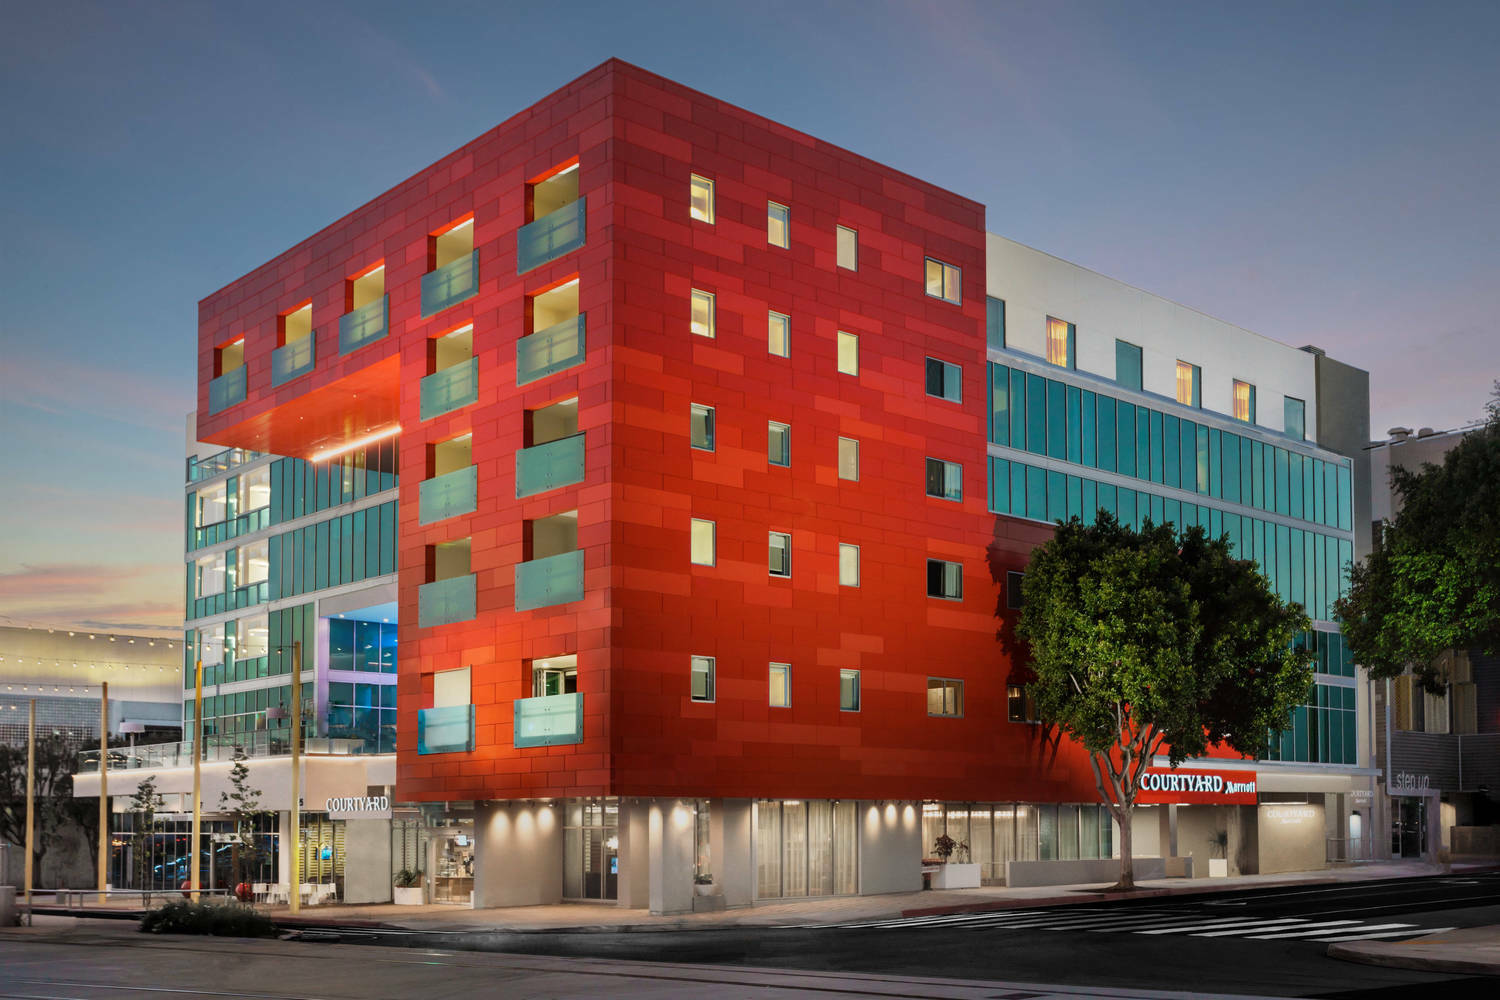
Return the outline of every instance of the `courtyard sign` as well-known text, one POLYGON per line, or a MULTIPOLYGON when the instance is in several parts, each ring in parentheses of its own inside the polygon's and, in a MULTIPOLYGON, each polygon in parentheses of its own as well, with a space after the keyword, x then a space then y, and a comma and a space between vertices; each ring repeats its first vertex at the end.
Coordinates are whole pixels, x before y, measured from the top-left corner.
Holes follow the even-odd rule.
POLYGON ((379 796, 358 796, 330 797, 326 800, 325 809, 330 819, 390 819, 392 815, 391 797, 384 795, 379 796))
POLYGON ((1140 793, 1135 801, 1139 804, 1237 804, 1252 805, 1257 803, 1256 773, 1252 771, 1149 768, 1143 777, 1140 793))

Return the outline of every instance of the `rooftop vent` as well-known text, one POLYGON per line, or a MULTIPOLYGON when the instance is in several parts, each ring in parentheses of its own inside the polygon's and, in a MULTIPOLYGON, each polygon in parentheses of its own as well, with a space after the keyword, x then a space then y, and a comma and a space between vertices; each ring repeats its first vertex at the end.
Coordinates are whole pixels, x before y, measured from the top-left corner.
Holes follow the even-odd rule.
POLYGON ((1393 427, 1388 430, 1388 434, 1392 442, 1397 442, 1405 440, 1412 435, 1412 430, 1407 427, 1393 427))
POLYGON ((1417 434, 1418 438, 1423 438, 1431 436, 1437 433, 1432 427, 1423 427, 1418 430, 1417 434))
POLYGON ((1314 355, 1320 357, 1326 357, 1326 351, 1318 346, 1312 345, 1305 345, 1300 348, 1300 350, 1314 355))

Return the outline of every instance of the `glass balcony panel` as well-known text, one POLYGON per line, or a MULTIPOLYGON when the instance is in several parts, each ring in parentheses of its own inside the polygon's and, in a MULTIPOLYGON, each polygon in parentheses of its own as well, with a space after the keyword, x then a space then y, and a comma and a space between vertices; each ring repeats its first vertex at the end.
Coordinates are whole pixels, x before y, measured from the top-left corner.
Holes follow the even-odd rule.
POLYGON ((339 327, 339 351, 341 355, 350 353, 367 344, 383 338, 388 331, 388 295, 382 297, 341 316, 339 327))
POLYGON ((476 617, 476 577, 473 573, 421 585, 419 589, 419 627, 425 627, 471 620, 476 617))
POLYGON ((515 610, 520 611, 562 604, 582 599, 583 593, 583 551, 577 550, 515 565, 515 610))
POLYGON ((314 337, 309 335, 275 349, 272 355, 272 385, 278 386, 311 371, 314 366, 314 337))
POLYGON ((466 752, 475 750, 475 707, 471 704, 420 709, 418 713, 418 753, 423 754, 466 752))
POLYGON ((563 486, 582 482, 585 474, 584 459, 584 434, 580 433, 541 445, 516 451, 516 485, 518 498, 530 496, 563 486))
POLYGON ((428 524, 462 514, 474 512, 477 505, 477 467, 472 465, 420 482, 419 523, 428 524))
POLYGON ((464 361, 424 377, 421 381, 421 419, 425 420, 472 404, 477 400, 477 357, 464 361))
POLYGON ((585 351, 585 315, 582 314, 517 340, 517 386, 524 385, 583 362, 585 351))
POLYGON ((241 366, 210 381, 209 406, 211 413, 217 413, 246 399, 246 369, 241 366))
POLYGON ((514 746, 518 748, 572 744, 583 742, 583 693, 570 693, 549 696, 515 699, 514 704, 514 746))
POLYGON ((518 231, 517 260, 518 274, 522 274, 540 265, 556 259, 583 245, 586 237, 586 197, 580 197, 575 201, 524 226, 518 231))
POLYGON ((421 316, 426 318, 474 295, 477 291, 478 251, 476 250, 424 275, 421 279, 421 316))

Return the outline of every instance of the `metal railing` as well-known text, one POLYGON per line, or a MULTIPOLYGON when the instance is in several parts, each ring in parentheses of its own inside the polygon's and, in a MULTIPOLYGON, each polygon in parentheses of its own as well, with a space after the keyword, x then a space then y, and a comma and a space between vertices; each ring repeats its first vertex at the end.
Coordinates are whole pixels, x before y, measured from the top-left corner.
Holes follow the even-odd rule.
POLYGON ((240 465, 265 457, 265 453, 237 448, 230 448, 206 457, 188 457, 186 461, 186 482, 193 483, 226 472, 240 465))
MULTIPOLYGON (((248 758, 287 756, 291 753, 290 729, 283 731, 264 731, 204 735, 201 748, 203 762, 233 761, 238 751, 248 758)), ((150 768, 167 768, 190 765, 193 760, 193 740, 130 747, 112 748, 108 751, 110 771, 150 768)), ((302 753, 309 755, 349 756, 367 754, 366 741, 362 739, 304 736, 302 743, 302 753)), ((96 748, 79 753, 78 773, 98 773, 101 752, 96 748)))

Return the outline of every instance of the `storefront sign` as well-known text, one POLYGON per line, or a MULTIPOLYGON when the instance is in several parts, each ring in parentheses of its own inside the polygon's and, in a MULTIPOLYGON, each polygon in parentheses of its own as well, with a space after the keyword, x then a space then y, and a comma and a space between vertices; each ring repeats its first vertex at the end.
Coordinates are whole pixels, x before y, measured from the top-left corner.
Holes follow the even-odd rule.
POLYGON ((1265 822, 1277 825, 1304 825, 1320 818, 1319 810, 1309 805, 1270 805, 1262 807, 1262 814, 1265 822))
POLYGON ((1218 771, 1191 769, 1150 768, 1143 777, 1141 789, 1136 800, 1138 804, 1240 804, 1251 805, 1257 802, 1256 773, 1252 771, 1232 770, 1218 771))
POLYGON ((389 796, 371 796, 330 797, 326 800, 325 809, 330 819, 390 819, 392 815, 391 801, 389 796))
POLYGON ((1430 789, 1430 775, 1417 775, 1410 772, 1394 772, 1391 777, 1389 789, 1389 794, 1422 794, 1430 789))

